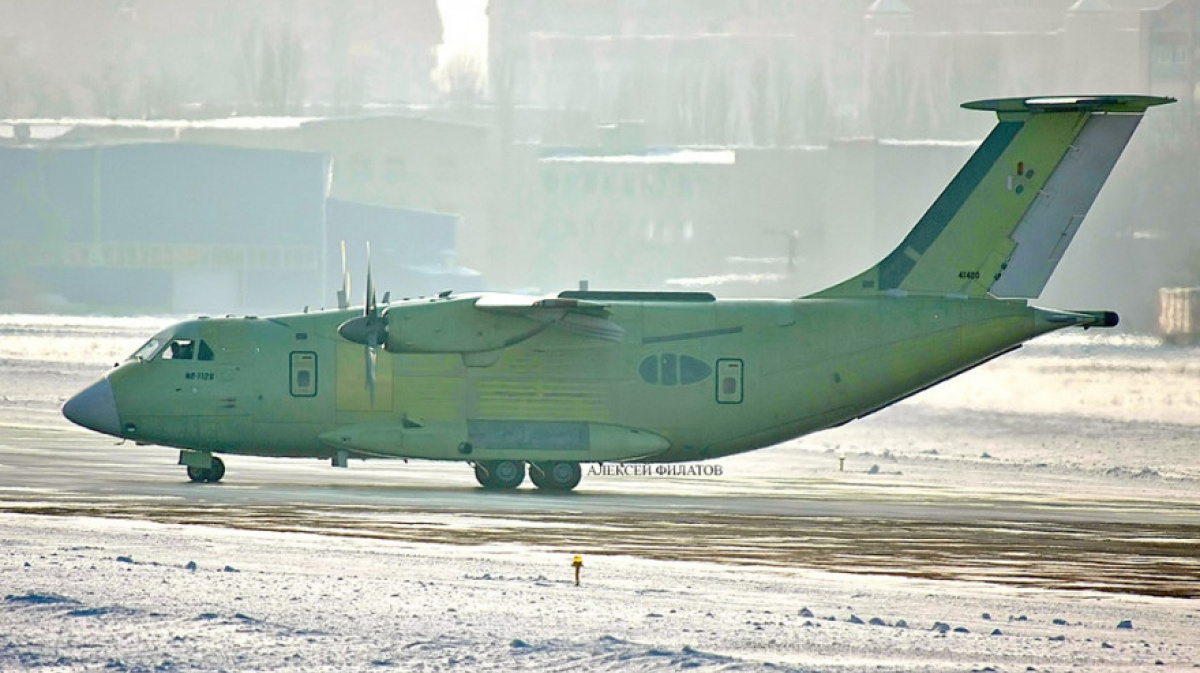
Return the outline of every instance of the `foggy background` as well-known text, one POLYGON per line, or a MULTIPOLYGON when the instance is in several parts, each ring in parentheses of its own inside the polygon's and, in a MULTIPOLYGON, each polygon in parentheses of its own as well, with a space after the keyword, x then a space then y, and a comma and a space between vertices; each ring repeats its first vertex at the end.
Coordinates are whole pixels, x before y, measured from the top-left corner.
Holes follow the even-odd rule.
POLYGON ((455 288, 555 292, 589 279, 592 288, 705 289, 723 296, 796 296, 832 284, 878 261, 900 241, 996 121, 993 114, 961 110, 959 102, 1002 96, 1093 93, 1145 93, 1174 96, 1180 103, 1150 111, 1039 303, 1067 308, 1115 308, 1129 330, 1154 330, 1159 286, 1200 284, 1197 69, 1200 58, 1200 0, 654 0, 266 0, 249 4, 228 0, 0 0, 0 309, 12 311, 192 312, 214 314, 297 310, 334 304, 345 240, 356 302, 361 300, 368 239, 378 285, 396 298, 455 288))

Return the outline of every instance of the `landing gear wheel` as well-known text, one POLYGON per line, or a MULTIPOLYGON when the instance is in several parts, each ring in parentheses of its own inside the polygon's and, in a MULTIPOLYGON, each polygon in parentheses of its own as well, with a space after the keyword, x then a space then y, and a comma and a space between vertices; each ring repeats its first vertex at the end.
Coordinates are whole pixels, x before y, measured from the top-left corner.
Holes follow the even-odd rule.
POLYGON ((203 468, 192 466, 187 466, 187 475, 192 482, 199 483, 215 483, 220 481, 225 474, 226 469, 222 460, 216 457, 212 457, 212 462, 209 468, 203 468))
POLYGON ((223 461, 219 458, 213 457, 207 481, 211 483, 219 482, 225 475, 226 469, 223 461))
POLYGON ((482 462, 475 464, 475 474, 478 481, 485 489, 508 490, 516 489, 523 482, 526 475, 525 464, 521 461, 504 460, 482 462))
POLYGON ((550 491, 567 492, 572 490, 580 483, 582 472, 580 464, 575 462, 557 461, 534 464, 530 469, 531 478, 539 489, 550 491))

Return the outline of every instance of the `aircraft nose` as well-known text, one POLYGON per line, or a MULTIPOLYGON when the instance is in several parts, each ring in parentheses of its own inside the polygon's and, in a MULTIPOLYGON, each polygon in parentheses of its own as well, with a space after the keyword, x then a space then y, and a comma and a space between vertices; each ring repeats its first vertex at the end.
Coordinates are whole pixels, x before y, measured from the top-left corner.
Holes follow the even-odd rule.
POLYGON ((114 436, 120 436, 120 422, 111 385, 107 378, 103 378, 85 389, 67 401, 62 410, 63 415, 69 420, 78 425, 95 431, 114 436))

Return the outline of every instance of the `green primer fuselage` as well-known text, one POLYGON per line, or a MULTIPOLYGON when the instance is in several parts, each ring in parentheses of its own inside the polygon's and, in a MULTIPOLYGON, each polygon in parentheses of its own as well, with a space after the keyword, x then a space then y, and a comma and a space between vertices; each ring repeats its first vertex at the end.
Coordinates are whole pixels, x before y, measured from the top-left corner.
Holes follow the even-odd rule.
POLYGON ((201 319, 178 324, 156 337, 162 343, 181 338, 203 340, 213 351, 212 359, 132 359, 109 374, 124 435, 137 441, 205 451, 250 455, 330 457, 343 448, 352 456, 403 457, 464 460, 683 461, 723 456, 763 447, 860 417, 1007 351, 1039 334, 1087 321, 1086 315, 1045 312, 1017 301, 883 296, 853 299, 727 300, 668 302, 610 302, 611 320, 627 331, 620 342, 585 339, 550 328, 503 350, 490 366, 467 366, 460 354, 379 354, 374 403, 368 394, 362 347, 338 338, 336 327, 359 311, 329 311, 269 318, 201 319), (473 443, 471 454, 462 450, 479 428, 497 427, 513 421, 568 437, 558 443, 526 438, 473 443), (571 440, 585 423, 582 442, 571 440), (298 382, 307 367, 311 378, 298 382))

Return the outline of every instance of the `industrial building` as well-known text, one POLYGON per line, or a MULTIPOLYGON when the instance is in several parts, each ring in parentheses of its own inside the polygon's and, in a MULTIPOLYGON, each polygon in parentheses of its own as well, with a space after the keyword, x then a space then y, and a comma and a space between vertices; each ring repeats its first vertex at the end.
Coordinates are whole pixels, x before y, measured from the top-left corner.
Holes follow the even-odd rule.
POLYGON ((217 129, 183 122, 168 130, 172 141, 161 141, 168 124, 59 124, 69 130, 56 138, 0 145, 0 278, 4 305, 11 310, 77 309, 199 313, 300 310, 307 306, 333 305, 341 277, 340 244, 346 243, 352 276, 364 277, 367 242, 375 242, 372 261, 379 286, 412 295, 433 293, 446 288, 479 289, 479 274, 457 266, 456 214, 344 198, 344 194, 370 197, 352 159, 340 165, 334 152, 268 146, 293 144, 324 132, 321 123, 311 127, 299 122, 251 123, 217 129), (190 132, 220 134, 250 146, 257 137, 262 147, 187 141, 190 132))

